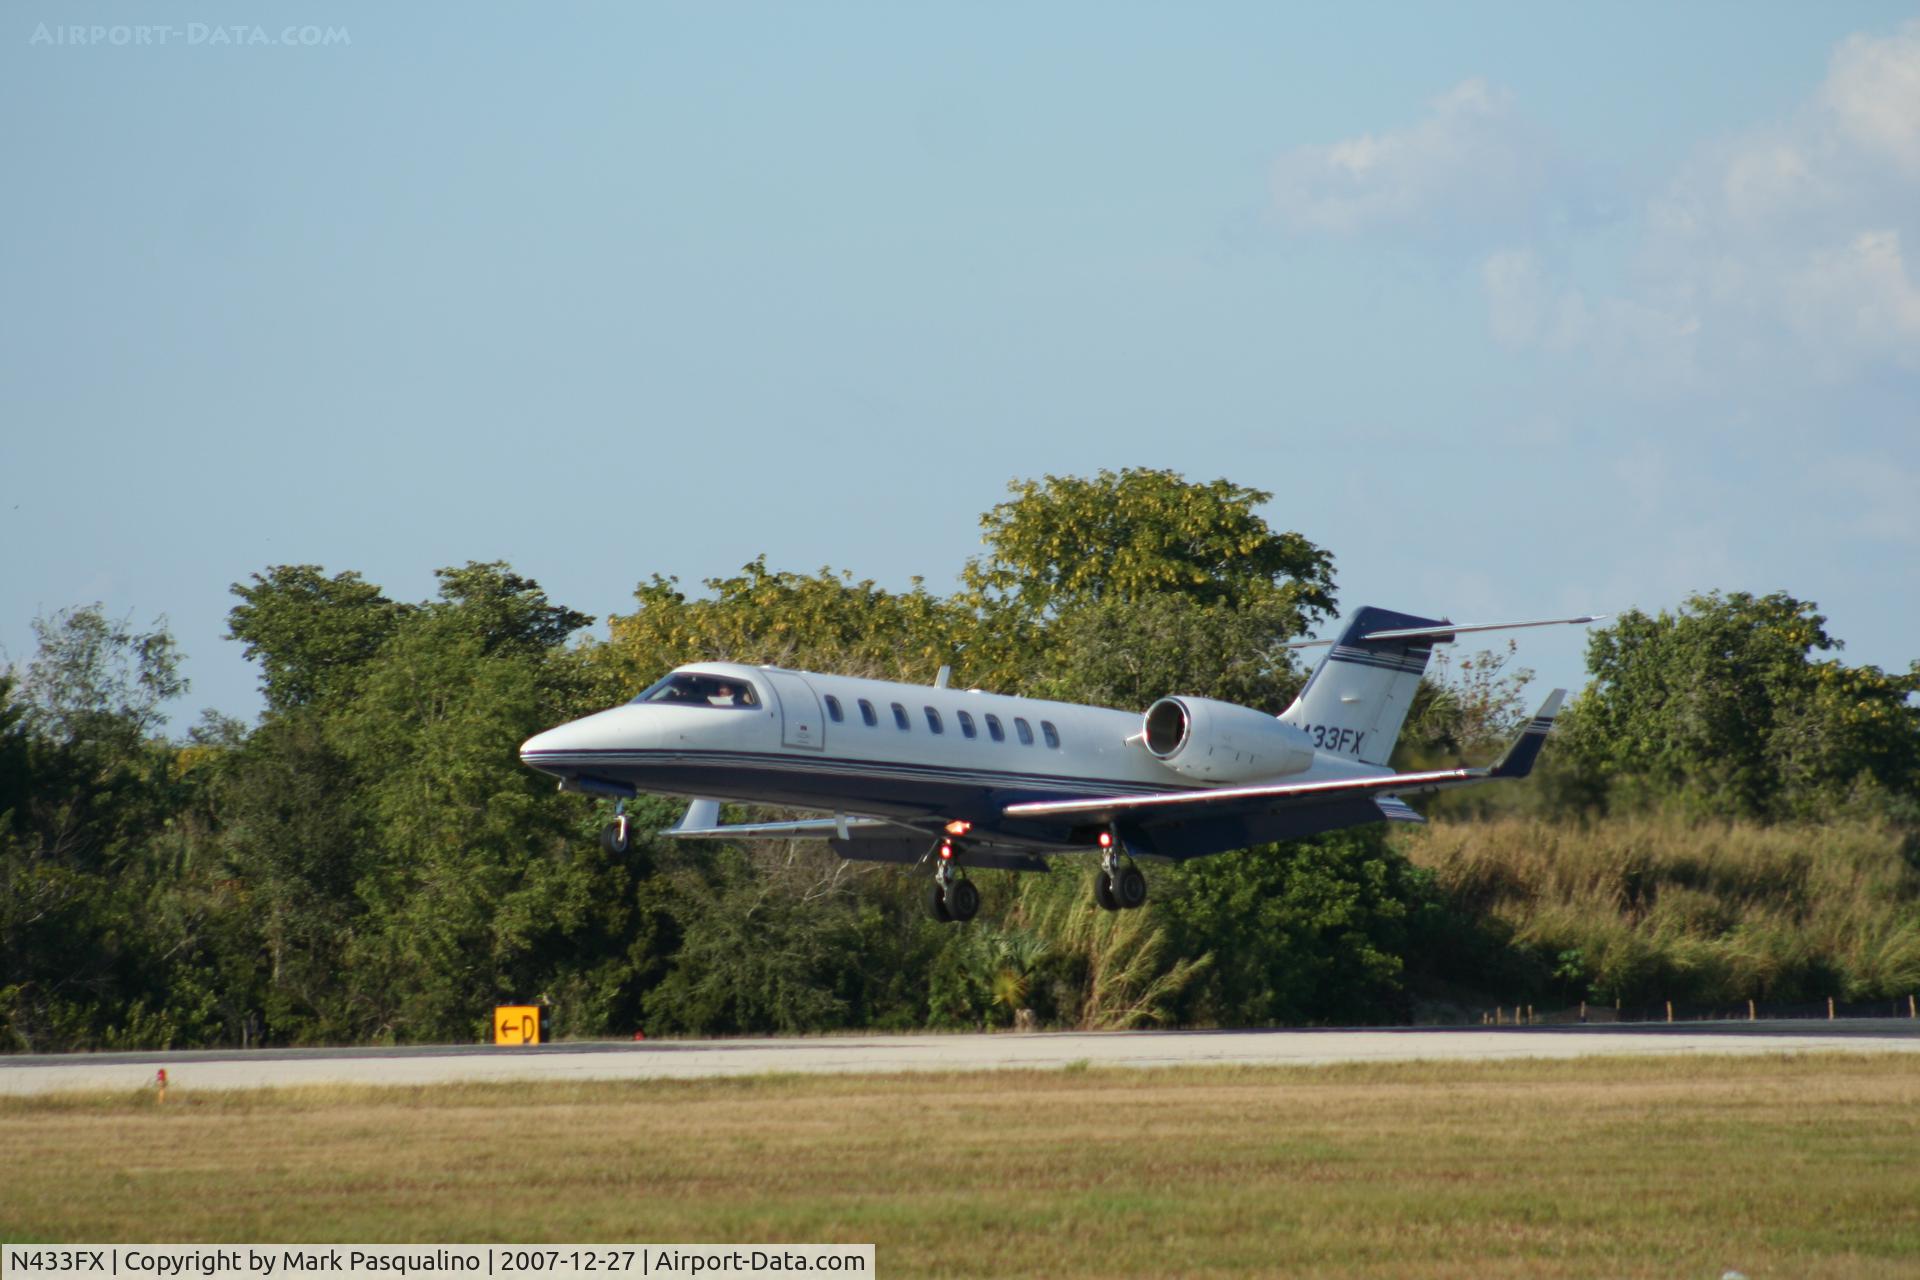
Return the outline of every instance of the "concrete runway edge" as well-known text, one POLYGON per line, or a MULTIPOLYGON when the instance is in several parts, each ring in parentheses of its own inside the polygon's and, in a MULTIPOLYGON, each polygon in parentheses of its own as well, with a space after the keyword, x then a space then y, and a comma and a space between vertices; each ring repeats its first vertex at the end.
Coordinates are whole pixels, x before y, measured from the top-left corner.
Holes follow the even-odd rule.
POLYGON ((868 1035, 765 1039, 561 1043, 525 1048, 487 1045, 188 1051, 0 1057, 0 1095, 25 1095, 80 1091, 129 1091, 147 1087, 164 1066, 175 1089, 218 1090, 321 1085, 413 1086, 480 1081, 677 1079, 783 1073, 877 1073, 1057 1069, 1083 1061, 1092 1066, 1146 1068, 1194 1065, 1323 1065, 1343 1063, 1834 1052, 1920 1052, 1920 1022, 1892 1020, 1741 1022, 1482 1028, 1415 1028, 868 1035))

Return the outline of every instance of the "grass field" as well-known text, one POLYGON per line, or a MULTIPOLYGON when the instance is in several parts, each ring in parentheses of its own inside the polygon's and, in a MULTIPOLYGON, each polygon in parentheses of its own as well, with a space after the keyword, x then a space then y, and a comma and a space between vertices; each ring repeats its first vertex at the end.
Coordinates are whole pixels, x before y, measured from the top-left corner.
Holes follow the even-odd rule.
POLYGON ((881 1274, 1062 1276, 1279 1273, 1335 1277, 1721 1277, 1883 1277, 1920 1275, 1920 1055, 1817 1056, 1576 1062, 845 1077, 191 1094, 0 1099, 0 1234, 11 1240, 359 1241, 874 1241, 881 1274))

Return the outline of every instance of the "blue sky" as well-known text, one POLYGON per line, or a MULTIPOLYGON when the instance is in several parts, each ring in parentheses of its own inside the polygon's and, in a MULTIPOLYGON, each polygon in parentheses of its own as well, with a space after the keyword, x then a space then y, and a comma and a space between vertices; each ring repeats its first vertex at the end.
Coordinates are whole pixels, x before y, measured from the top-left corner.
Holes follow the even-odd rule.
MULTIPOLYGON (((402 599, 429 596, 435 566, 505 558, 571 606, 605 617, 654 571, 696 582, 766 552, 771 564, 949 587, 1010 478, 1147 464, 1274 491, 1267 517, 1335 552, 1342 600, 1475 620, 1674 605, 1695 589, 1786 590, 1821 603, 1852 659, 1904 669, 1920 645, 1920 29, 1913 4, 1365 7, 925 6, 204 6, 9 4, 0 47, 0 648, 24 661, 34 614, 97 600, 142 622, 166 613, 195 681, 175 728, 207 706, 250 717, 257 678, 223 634, 229 584, 276 562, 358 570, 402 599), (346 36, 306 45, 302 25, 346 36)), ((1528 633, 1521 654, 1547 681, 1581 681, 1580 637, 1528 633)))

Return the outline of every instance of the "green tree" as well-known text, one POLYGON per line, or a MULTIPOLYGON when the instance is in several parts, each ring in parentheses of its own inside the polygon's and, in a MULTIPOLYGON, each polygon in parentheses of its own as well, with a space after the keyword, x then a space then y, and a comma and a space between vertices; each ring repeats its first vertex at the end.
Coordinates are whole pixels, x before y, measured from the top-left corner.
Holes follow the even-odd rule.
POLYGON ((1283 641, 1301 628, 1301 616, 1295 606, 1274 594, 1240 602, 1204 602, 1184 594, 1168 593, 1127 600, 1094 600, 1066 608, 1045 628, 1043 649, 1024 691, 1052 699, 1139 710, 1165 695, 1186 694, 1214 698, 1279 713, 1292 701, 1303 679, 1283 641))
POLYGON ((21 688, 31 726, 43 736, 68 745, 86 743, 123 753, 157 734, 165 723, 162 705, 187 691, 188 683, 180 674, 178 649, 162 618, 150 632, 135 632, 126 618, 116 622, 105 618, 102 605, 97 603, 33 620, 38 646, 21 688))
POLYGON ((970 624, 963 610, 927 592, 917 579, 908 592, 894 592, 825 568, 812 575, 768 570, 763 555, 731 578, 705 580, 708 597, 690 599, 672 578, 655 576, 635 588, 636 611, 611 618, 611 642, 591 655, 602 702, 629 696, 675 666, 694 661, 735 661, 916 681, 930 680, 942 664, 965 665, 961 646, 970 624))
POLYGON ((1309 620, 1328 615, 1334 608, 1332 556, 1296 532, 1275 532, 1255 510, 1274 495, 1221 480, 1196 484, 1171 471, 1134 468, 1087 478, 1054 476, 1011 483, 1012 500, 997 505, 980 519, 989 556, 969 563, 964 576, 968 589, 983 597, 1013 599, 1030 615, 1043 615, 1069 603, 1090 600, 1136 600, 1166 594, 1186 595, 1204 603, 1244 603, 1276 592, 1309 620))
POLYGON ((1140 704, 1172 691, 1247 699, 1263 706, 1290 692, 1298 681, 1282 643, 1334 610, 1332 556, 1297 533, 1276 533, 1254 509, 1273 495, 1220 480, 1195 484, 1170 471, 1131 469, 1088 478, 1054 476, 1011 483, 1012 497, 981 517, 988 554, 964 567, 962 597, 972 614, 968 669, 978 683, 1009 692, 1039 692, 1123 706, 1140 704))
POLYGON ((1216 958, 1209 975, 1182 1009, 1184 1019, 1223 1025, 1357 1022, 1402 1017, 1403 979, 1409 945, 1409 924, 1424 899, 1421 881, 1376 825, 1200 859, 1160 876, 1162 909, 1174 925, 1175 951, 1191 955, 1210 950, 1216 958))
POLYGON ((95 604, 35 621, 40 642, 23 681, 0 680, 0 930, 0 1039, 19 1047, 58 1049, 168 1043, 182 1030, 167 1009, 175 956, 157 913, 156 885, 168 871, 156 865, 156 841, 187 802, 170 747, 154 736, 163 722, 160 703, 184 690, 176 648, 164 625, 144 634, 108 620, 95 604))
POLYGON ((550 784, 519 764, 514 748, 526 737, 571 715, 580 703, 580 662, 562 643, 587 618, 550 602, 535 583, 498 564, 441 571, 441 599, 411 609, 376 654, 366 662, 351 695, 327 707, 325 740, 352 772, 356 814, 373 855, 352 890, 367 917, 348 948, 349 987, 363 1034, 404 1039, 473 1037, 493 1003, 533 996, 552 983, 569 937, 588 926, 600 892, 627 893, 622 874, 579 837, 585 802, 551 798, 550 784))
POLYGON ((488 654, 507 649, 537 655, 561 647, 578 631, 594 623, 594 617, 551 602, 536 582, 513 572, 505 562, 468 562, 464 567, 437 569, 442 601, 424 607, 432 611, 459 615, 460 629, 477 637, 488 654))
POLYGON ((250 584, 233 584, 231 591, 242 600, 229 612, 229 636, 245 644, 245 656, 262 664, 262 689, 270 709, 278 711, 320 700, 340 691, 358 669, 377 652, 408 611, 350 570, 327 578, 316 565, 278 565, 253 576, 250 584))
POLYGON ((219 830, 214 837, 219 857, 249 918, 253 938, 228 937, 229 952, 245 947, 237 961, 250 964, 249 981, 239 990, 229 986, 227 999, 243 998, 243 1006, 227 1015, 229 1039, 316 1043, 347 1043, 365 1032, 353 1003, 349 950, 368 925, 358 885, 375 870, 380 853, 363 810, 358 778, 343 752, 331 742, 322 708, 311 704, 271 714, 252 733, 233 733, 207 769, 219 830))
POLYGON ((1862 788, 1911 803, 1920 780, 1920 710, 1909 699, 1920 687, 1920 663, 1903 677, 1814 655, 1840 649, 1814 604, 1781 594, 1715 593, 1693 597, 1678 611, 1653 615, 1631 610, 1590 639, 1588 663, 1595 680, 1573 707, 1563 749, 1593 797, 1626 804, 1673 799, 1715 814, 1772 818, 1821 812, 1862 788))

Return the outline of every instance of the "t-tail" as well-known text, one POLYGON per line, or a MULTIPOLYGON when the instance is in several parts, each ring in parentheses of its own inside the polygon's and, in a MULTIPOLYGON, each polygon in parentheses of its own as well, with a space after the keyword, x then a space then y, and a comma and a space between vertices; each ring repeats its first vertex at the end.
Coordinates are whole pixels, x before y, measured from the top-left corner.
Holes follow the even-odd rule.
POLYGON ((1446 622, 1366 606, 1352 616, 1297 697, 1279 719, 1307 734, 1317 749, 1381 766, 1387 763, 1428 664, 1434 644, 1447 634, 1429 629, 1446 627, 1446 622), (1407 630, 1427 632, 1409 637, 1377 636, 1373 633, 1407 630))
MULTIPOLYGON (((1596 622, 1603 616, 1485 624, 1458 624, 1364 606, 1349 620, 1336 640, 1294 642, 1288 648, 1331 646, 1292 705, 1278 718, 1306 733, 1317 749, 1376 765, 1387 765, 1436 643, 1450 643, 1461 633, 1596 622)), ((1529 738, 1525 763, 1529 767, 1545 732, 1529 738)))

